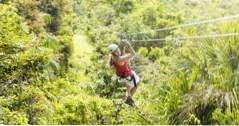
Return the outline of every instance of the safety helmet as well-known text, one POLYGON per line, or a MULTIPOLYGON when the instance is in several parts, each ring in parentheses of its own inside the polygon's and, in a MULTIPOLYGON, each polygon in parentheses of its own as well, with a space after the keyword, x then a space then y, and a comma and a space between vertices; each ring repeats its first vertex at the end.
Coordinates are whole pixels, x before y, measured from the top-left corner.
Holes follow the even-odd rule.
POLYGON ((117 46, 119 45, 114 44, 110 44, 108 47, 108 49, 112 52, 116 51, 119 47, 117 46))

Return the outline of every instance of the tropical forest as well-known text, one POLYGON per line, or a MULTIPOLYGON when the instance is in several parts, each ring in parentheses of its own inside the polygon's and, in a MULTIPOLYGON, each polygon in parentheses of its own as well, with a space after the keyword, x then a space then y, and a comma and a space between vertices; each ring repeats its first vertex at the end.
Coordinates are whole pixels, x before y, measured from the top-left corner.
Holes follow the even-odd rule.
POLYGON ((0 124, 9 125, 239 125, 239 120, 239 7, 239 0, 0 0, 0 124), (123 78, 116 74, 114 69, 124 69, 116 64, 121 61, 130 67, 130 76, 123 78), (118 56, 114 55, 115 49, 126 51, 118 56), (134 89, 134 95, 130 96, 128 92, 130 86, 134 89), (133 105, 127 103, 129 96, 134 103, 133 105), (110 60, 117 62, 112 65, 110 60), (140 82, 135 83, 140 78, 140 82))

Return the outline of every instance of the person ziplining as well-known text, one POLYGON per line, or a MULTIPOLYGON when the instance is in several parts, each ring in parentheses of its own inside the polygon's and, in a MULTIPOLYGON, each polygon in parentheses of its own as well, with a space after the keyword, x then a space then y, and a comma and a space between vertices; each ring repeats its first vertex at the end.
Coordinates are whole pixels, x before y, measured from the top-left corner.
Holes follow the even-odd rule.
POLYGON ((140 80, 140 79, 138 75, 132 69, 129 64, 129 60, 133 58, 136 54, 136 53, 127 39, 121 41, 125 44, 123 51, 122 49, 122 52, 117 44, 110 44, 108 47, 111 53, 110 61, 110 65, 115 71, 117 76, 126 80, 127 80, 126 87, 127 87, 126 96, 127 98, 125 102, 130 105, 133 106, 134 106, 134 101, 132 97, 136 91, 138 84, 139 86, 140 80), (125 51, 126 47, 128 49, 129 53, 125 53, 126 49, 125 51))
MULTIPOLYGON (((126 96, 127 96, 126 103, 130 105, 134 105, 134 101, 132 98, 137 88, 137 84, 138 86, 140 82, 140 79, 138 75, 132 70, 129 64, 129 60, 133 58, 136 54, 134 50, 128 40, 125 39, 121 41, 125 44, 125 46, 121 52, 120 47, 116 44, 110 44, 108 47, 111 53, 110 61, 110 65, 115 71, 118 76, 128 81, 127 83, 127 87, 126 96), (125 53, 125 47, 128 49, 129 53, 125 53)), ((193 40, 197 39, 216 38, 223 37, 238 36, 239 34, 238 32, 226 32, 228 33, 214 34, 210 34, 191 36, 186 36, 170 38, 150 38, 138 40, 131 39, 131 42, 153 42, 170 41, 193 40)), ((196 25, 202 25, 214 23, 222 22, 230 20, 239 19, 239 15, 230 15, 232 16, 227 16, 213 19, 197 21, 197 22, 186 23, 168 27, 165 28, 155 29, 153 31, 158 33, 159 32, 177 29, 181 28, 190 27, 196 25)), ((122 33, 121 34, 117 33, 117 35, 129 37, 133 38, 132 35, 134 35, 147 34, 151 32, 138 32, 134 33, 128 33, 130 34, 122 33)))

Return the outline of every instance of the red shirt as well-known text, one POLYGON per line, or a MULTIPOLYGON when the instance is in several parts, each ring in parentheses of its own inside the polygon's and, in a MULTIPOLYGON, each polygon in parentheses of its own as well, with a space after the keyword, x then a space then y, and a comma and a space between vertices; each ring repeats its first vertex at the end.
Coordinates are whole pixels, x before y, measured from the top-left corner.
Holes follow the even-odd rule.
POLYGON ((116 71, 116 74, 120 77, 124 78, 130 76, 132 73, 132 71, 130 67, 128 62, 126 61, 117 62, 113 61, 113 60, 111 57, 110 63, 111 67, 113 65, 116 71))

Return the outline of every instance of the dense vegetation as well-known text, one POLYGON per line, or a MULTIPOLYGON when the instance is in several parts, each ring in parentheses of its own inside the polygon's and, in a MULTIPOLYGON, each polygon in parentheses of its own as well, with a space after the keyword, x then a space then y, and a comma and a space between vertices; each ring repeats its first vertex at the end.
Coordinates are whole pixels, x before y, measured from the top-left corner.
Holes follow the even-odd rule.
POLYGON ((153 32, 154 28, 163 28, 197 20, 208 19, 237 14, 239 2, 232 0, 204 0, 200 1, 192 0, 86 0, 43 0, 39 1, 33 0, 1 0, 0 5, 0 60, 0 123, 5 124, 239 124, 239 103, 238 99, 239 93, 239 37, 235 36, 231 37, 213 38, 193 40, 172 41, 171 37, 188 36, 222 33, 239 32, 239 24, 237 20, 170 30, 159 32, 153 32), (135 96, 137 107, 131 107, 123 103, 122 98, 125 94, 125 86, 113 73, 106 64, 109 57, 109 53, 106 48, 109 43, 120 43, 121 33, 134 33, 137 32, 147 32, 147 34, 133 34, 129 36, 123 36, 129 39, 170 38, 166 41, 158 42, 131 42, 139 54, 132 61, 133 67, 143 80, 135 96))

